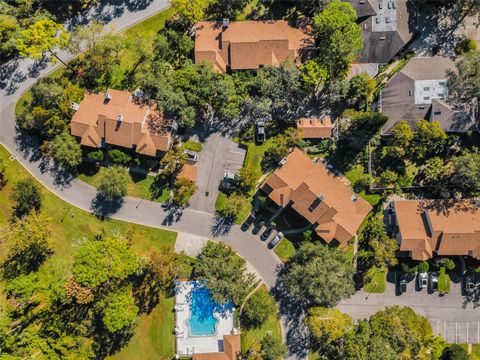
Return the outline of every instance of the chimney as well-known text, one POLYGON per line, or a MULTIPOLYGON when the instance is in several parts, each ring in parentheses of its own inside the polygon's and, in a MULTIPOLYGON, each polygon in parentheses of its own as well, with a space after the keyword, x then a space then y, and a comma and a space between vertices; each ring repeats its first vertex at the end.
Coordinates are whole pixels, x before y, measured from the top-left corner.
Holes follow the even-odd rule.
POLYGON ((112 99, 111 95, 107 92, 105 93, 104 94, 104 104, 106 104, 112 99))
POLYGON ((229 26, 229 19, 227 18, 223 18, 223 28, 228 28, 229 26))

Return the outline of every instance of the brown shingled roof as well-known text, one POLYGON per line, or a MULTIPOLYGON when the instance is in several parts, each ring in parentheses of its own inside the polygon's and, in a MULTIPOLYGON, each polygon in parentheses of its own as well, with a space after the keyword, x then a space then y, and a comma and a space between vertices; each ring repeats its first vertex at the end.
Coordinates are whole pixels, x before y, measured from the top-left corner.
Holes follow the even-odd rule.
POLYGON ((395 200, 393 204, 398 226, 398 238, 400 242, 400 250, 410 252, 413 260, 427 260, 436 254, 445 256, 452 255, 469 255, 480 259, 480 209, 474 200, 395 200))
POLYGON ((224 352, 212 353, 194 354, 191 360, 235 360, 239 359, 241 351, 241 341, 240 334, 233 334, 229 335, 223 335, 223 344, 224 352))
POLYGON ((232 69, 256 69, 264 65, 278 65, 287 59, 298 59, 304 49, 313 48, 313 38, 304 31, 290 26, 283 20, 276 21, 242 21, 230 22, 229 27, 223 27, 221 22, 201 22, 196 25, 195 44, 195 62, 207 61, 213 64, 215 69, 222 73, 226 72, 228 66, 232 69))
POLYGON ((196 182, 198 173, 198 166, 196 165, 188 164, 184 164, 181 169, 177 176, 178 179, 182 178, 186 178, 194 182, 196 182))
POLYGON ((332 130, 333 128, 331 120, 332 119, 328 116, 321 118, 301 118, 296 121, 297 129, 301 130, 300 134, 302 138, 309 139, 319 139, 328 138, 332 137, 332 130))
POLYGON ((131 92, 109 89, 107 93, 112 99, 106 101, 104 93, 86 93, 84 98, 71 120, 71 134, 81 138, 81 145, 98 148, 102 146, 102 138, 105 143, 125 147, 130 149, 136 145, 138 153, 151 156, 156 156, 158 151, 167 151, 171 144, 171 124, 163 118, 154 103, 142 102, 133 98, 131 92))
POLYGON ((314 162, 310 159, 300 150, 295 148, 288 156, 285 164, 278 169, 267 179, 262 188, 277 205, 285 207, 290 203, 294 210, 308 221, 313 224, 317 234, 328 243, 335 240, 344 246, 351 239, 366 216, 372 208, 369 203, 362 198, 357 197, 353 191, 348 187, 344 180, 332 173, 321 162, 314 162))

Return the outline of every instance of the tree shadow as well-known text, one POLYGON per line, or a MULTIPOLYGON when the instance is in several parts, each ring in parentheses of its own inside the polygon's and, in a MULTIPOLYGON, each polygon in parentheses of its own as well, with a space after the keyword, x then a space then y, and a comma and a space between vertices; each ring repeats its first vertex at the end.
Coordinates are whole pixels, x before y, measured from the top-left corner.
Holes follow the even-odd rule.
POLYGON ((214 238, 215 237, 223 236, 229 233, 234 223, 234 218, 230 217, 223 217, 216 213, 211 228, 211 232, 214 238))
POLYGON ((120 197, 113 198, 109 198, 100 192, 97 193, 91 204, 91 210, 94 214, 96 216, 103 220, 103 219, 111 217, 114 214, 122 207, 124 200, 120 197))
POLYGON ((272 291, 272 293, 279 305, 279 309, 280 317, 286 329, 286 343, 289 353, 299 358, 306 358, 308 354, 307 350, 309 347, 310 339, 308 330, 304 323, 307 308, 304 303, 302 303, 288 295, 286 290, 279 279, 286 269, 283 267, 278 269, 279 277, 272 291))
POLYGON ((36 78, 40 76, 40 71, 44 69, 48 66, 49 62, 49 58, 47 56, 43 56, 40 60, 35 60, 33 64, 28 67, 28 72, 27 70, 28 77, 36 78))
POLYGON ((180 207, 174 204, 174 203, 170 201, 162 205, 162 209, 164 209, 166 213, 166 215, 163 221, 162 220, 162 225, 169 226, 170 226, 174 223, 180 221, 181 218, 183 214, 183 208, 180 207))

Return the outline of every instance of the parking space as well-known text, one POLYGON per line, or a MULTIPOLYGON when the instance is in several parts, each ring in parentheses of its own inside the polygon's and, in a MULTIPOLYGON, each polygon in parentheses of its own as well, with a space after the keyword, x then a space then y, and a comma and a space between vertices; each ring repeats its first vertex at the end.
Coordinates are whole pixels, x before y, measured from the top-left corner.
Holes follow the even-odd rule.
POLYGON ((437 335, 441 335, 446 341, 448 343, 457 343, 461 344, 465 343, 480 344, 480 321, 456 321, 434 320, 430 320, 433 332, 437 335))

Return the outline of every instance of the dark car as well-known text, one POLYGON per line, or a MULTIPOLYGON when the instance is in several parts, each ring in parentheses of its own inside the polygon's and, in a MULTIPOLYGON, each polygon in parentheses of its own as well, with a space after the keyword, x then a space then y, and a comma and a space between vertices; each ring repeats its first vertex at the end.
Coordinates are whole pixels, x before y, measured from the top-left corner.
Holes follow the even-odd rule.
POLYGON ((261 217, 260 217, 255 221, 254 226, 252 230, 252 234, 257 235, 265 225, 266 224, 265 220, 261 217))
POLYGON ((260 238, 263 241, 267 241, 270 237, 275 231, 275 225, 272 224, 271 223, 261 235, 260 238))
POLYGON ((249 215, 249 216, 244 222, 241 227, 242 232, 243 231, 247 231, 255 220, 256 218, 254 214, 253 213, 249 215))
POLYGON ((464 288, 465 294, 469 295, 473 294, 476 288, 476 284, 475 279, 473 274, 469 273, 467 273, 464 277, 464 288))
POLYGON ((269 248, 272 249, 283 239, 283 234, 282 232, 278 232, 277 234, 268 245, 269 248))
POLYGON ((402 294, 406 292, 407 290, 407 279, 402 273, 399 278, 399 285, 398 289, 400 294, 402 294))
POLYGON ((256 128, 256 139, 257 143, 261 144, 265 142, 265 126, 263 121, 261 121, 257 123, 256 128))
POLYGON ((433 292, 437 291, 438 287, 438 274, 433 272, 429 274, 429 281, 428 285, 429 287, 429 292, 433 292))

